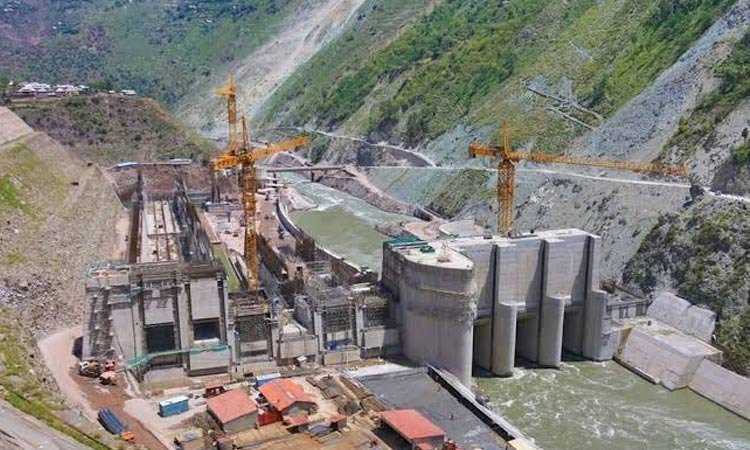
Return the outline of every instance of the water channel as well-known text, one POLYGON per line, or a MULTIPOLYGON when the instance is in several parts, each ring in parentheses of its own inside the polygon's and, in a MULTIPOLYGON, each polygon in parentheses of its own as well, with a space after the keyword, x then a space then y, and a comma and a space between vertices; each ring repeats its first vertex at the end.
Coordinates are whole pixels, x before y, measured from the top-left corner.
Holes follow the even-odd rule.
MULTIPOLYGON (((491 399, 493 409, 515 425, 546 450, 750 450, 750 423, 686 389, 673 392, 651 384, 614 362, 597 363, 583 362, 565 362, 560 370, 538 369, 516 369, 514 377, 505 379, 478 377, 474 379, 476 386, 491 399)), ((293 186, 319 205, 313 210, 292 212, 292 219, 323 246, 362 265, 367 265, 380 272, 382 242, 389 238, 374 230, 374 224, 390 221, 397 222, 410 218, 384 212, 356 198, 319 184, 298 182, 293 186)))
POLYGON ((314 237, 319 244, 337 254, 361 266, 366 266, 377 272, 381 271, 382 257, 382 243, 391 238, 375 230, 375 225, 379 224, 415 221, 413 217, 385 212, 357 198, 320 184, 307 182, 301 177, 285 174, 284 178, 299 192, 314 202, 317 206, 311 210, 290 212, 290 215, 295 224, 314 237))

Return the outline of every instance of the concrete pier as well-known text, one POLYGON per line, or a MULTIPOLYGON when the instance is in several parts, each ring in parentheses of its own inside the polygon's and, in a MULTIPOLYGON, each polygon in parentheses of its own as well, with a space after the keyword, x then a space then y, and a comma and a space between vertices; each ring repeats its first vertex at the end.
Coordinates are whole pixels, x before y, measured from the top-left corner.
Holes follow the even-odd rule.
POLYGON ((565 315, 564 313, 566 300, 562 297, 545 297, 542 301, 540 318, 539 339, 538 362, 541 366, 558 368, 560 364, 562 355, 563 328, 565 315))
POLYGON ((416 248, 406 253, 402 269, 402 275, 399 286, 402 315, 401 333, 402 339, 402 350, 405 356, 417 362, 432 364, 448 370, 464 383, 470 384, 472 369, 473 335, 473 323, 476 316, 476 300, 471 296, 475 289, 471 260, 459 254, 453 254, 447 260, 434 250, 416 248))
POLYGON ((518 307, 514 305, 499 303, 495 305, 495 310, 493 318, 492 341, 492 365, 491 370, 493 374, 504 377, 512 376, 515 360, 518 307))

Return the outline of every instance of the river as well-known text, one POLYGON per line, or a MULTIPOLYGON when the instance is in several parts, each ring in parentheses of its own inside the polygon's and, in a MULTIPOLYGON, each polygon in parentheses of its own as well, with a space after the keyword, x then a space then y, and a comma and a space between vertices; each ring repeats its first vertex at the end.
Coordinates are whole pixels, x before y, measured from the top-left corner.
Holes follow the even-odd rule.
MULTIPOLYGON (((614 362, 598 363, 582 361, 563 363, 561 370, 517 368, 512 378, 474 378, 475 385, 491 399, 493 409, 516 426, 546 450, 750 450, 750 423, 686 389, 673 392, 651 384, 614 362)), ((389 238, 373 230, 376 223, 414 220, 408 217, 384 212, 354 197, 316 183, 302 182, 295 176, 294 187, 319 205, 312 210, 292 212, 294 222, 318 240, 320 244, 360 265, 367 265, 380 273, 382 257, 382 242, 389 238)))
POLYGON ((516 369, 512 378, 475 378, 476 387, 491 398, 491 408, 516 426, 545 450, 736 450, 750 450, 750 423, 687 389, 672 392, 644 380, 613 361, 603 363, 581 362, 565 362, 560 370, 542 369, 516 369))

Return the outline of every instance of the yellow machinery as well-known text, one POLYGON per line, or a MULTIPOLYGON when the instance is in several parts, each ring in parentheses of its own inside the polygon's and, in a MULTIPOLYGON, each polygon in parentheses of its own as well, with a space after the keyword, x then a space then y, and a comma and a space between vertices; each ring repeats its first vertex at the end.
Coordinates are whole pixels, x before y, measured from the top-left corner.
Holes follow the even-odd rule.
POLYGON ((479 155, 497 158, 498 179, 497 184, 498 215, 497 220, 498 232, 504 235, 508 235, 512 229, 515 188, 515 164, 520 161, 530 161, 538 163, 556 163, 611 168, 643 173, 654 173, 681 176, 687 175, 687 169, 683 166, 669 166, 651 163, 558 155, 539 152, 520 152, 512 149, 510 143, 510 136, 508 126, 504 122, 503 127, 503 139, 502 146, 498 147, 485 146, 474 141, 470 144, 469 155, 472 159, 479 155))
POLYGON ((307 145, 310 139, 306 136, 300 136, 294 139, 261 147, 251 148, 247 128, 246 119, 243 115, 238 131, 236 91, 231 74, 227 85, 217 90, 217 94, 227 98, 227 112, 229 128, 229 139, 226 151, 211 162, 211 167, 213 172, 225 169, 241 168, 240 177, 242 193, 245 228, 244 245, 244 254, 247 272, 248 290, 253 293, 257 292, 259 285, 259 259, 257 245, 256 212, 256 202, 257 180, 255 163, 267 157, 280 152, 297 150, 307 145))

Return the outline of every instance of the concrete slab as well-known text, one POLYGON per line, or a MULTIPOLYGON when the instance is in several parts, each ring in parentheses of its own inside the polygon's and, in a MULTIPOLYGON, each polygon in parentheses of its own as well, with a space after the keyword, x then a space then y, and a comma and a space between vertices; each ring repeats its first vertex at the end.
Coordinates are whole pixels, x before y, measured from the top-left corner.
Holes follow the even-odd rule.
POLYGON ((19 117, 7 108, 0 107, 0 145, 13 141, 34 132, 34 130, 30 127, 19 117))

